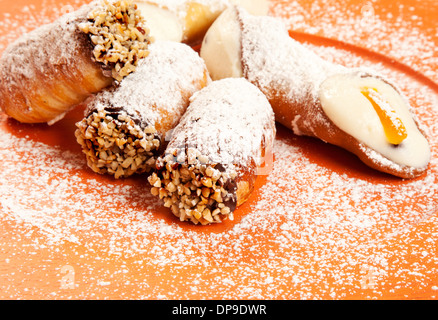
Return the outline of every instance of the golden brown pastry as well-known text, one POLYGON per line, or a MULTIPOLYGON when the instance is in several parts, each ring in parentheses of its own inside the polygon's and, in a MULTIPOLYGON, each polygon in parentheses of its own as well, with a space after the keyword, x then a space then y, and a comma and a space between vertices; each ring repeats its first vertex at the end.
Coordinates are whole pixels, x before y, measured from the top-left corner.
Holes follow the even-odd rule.
POLYGON ((213 80, 228 77, 244 77, 257 86, 267 97, 273 108, 278 122, 291 129, 295 134, 315 137, 348 150, 357 155, 364 163, 373 168, 403 178, 414 178, 424 173, 427 169, 431 156, 429 144, 411 113, 411 106, 394 83, 373 71, 361 68, 354 69, 331 63, 323 59, 290 37, 283 23, 273 17, 254 17, 241 8, 232 8, 223 13, 210 28, 203 41, 201 52, 213 80))
POLYGON ((174 42, 158 41, 150 46, 150 55, 139 62, 136 71, 124 78, 118 86, 103 91, 89 100, 84 119, 77 123, 76 137, 86 156, 89 167, 97 173, 114 175, 115 178, 127 177, 137 173, 148 171, 155 166, 155 161, 157 157, 164 149, 166 145, 166 134, 174 128, 187 108, 191 96, 210 82, 210 78, 204 62, 194 50, 185 44, 174 42))
POLYGON ((273 111, 266 98, 256 87, 244 79, 225 79, 213 82, 193 96, 189 107, 173 133, 164 155, 157 160, 156 171, 149 178, 152 194, 160 198, 167 207, 182 221, 205 224, 216 223, 228 218, 232 219, 234 210, 248 199, 254 187, 254 183, 259 169, 271 153, 276 131, 273 111))
POLYGON ((0 107, 5 113, 19 121, 29 123, 47 122, 52 123, 59 119, 74 106, 84 101, 89 95, 100 91, 134 71, 137 64, 141 59, 147 56, 150 39, 143 18, 131 0, 93 1, 76 11, 61 17, 53 23, 40 27, 18 39, 7 48, 0 59, 0 107))

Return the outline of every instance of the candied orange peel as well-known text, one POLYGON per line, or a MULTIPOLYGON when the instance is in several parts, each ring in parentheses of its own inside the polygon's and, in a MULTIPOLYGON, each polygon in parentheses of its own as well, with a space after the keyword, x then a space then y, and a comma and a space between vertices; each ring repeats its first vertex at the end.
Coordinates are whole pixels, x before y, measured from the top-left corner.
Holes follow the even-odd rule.
POLYGON ((361 93, 367 98, 374 108, 379 117, 383 127, 388 142, 394 145, 398 145, 402 143, 408 136, 406 127, 403 123, 402 119, 398 116, 396 112, 378 91, 378 90, 374 88, 365 87, 361 89, 361 93))

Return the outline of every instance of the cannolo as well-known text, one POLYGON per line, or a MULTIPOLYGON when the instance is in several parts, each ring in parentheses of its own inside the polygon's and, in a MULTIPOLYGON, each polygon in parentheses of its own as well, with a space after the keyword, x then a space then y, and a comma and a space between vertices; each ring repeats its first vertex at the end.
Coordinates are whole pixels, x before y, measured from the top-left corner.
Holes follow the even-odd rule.
POLYGON ((138 62, 148 54, 148 47, 151 41, 144 20, 131 0, 103 0, 90 3, 73 12, 61 17, 53 23, 42 26, 18 39, 7 48, 0 59, 0 109, 10 116, 21 122, 30 123, 47 122, 52 123, 59 119, 74 106, 84 101, 89 95, 100 91, 134 71, 138 62))
POLYGON ((268 0, 134 0, 148 22, 148 26, 155 39, 162 40, 181 41, 192 45, 201 42, 204 35, 208 28, 219 15, 227 8, 233 5, 238 5, 243 7, 254 15, 264 15, 268 13, 269 5, 268 0))
POLYGON ((394 83, 373 71, 362 68, 349 68, 328 62, 290 37, 283 23, 271 17, 254 17, 240 8, 231 8, 222 14, 215 22, 205 36, 201 49, 201 56, 205 60, 213 80, 228 77, 244 77, 259 88, 267 97, 273 108, 278 122, 291 129, 295 134, 311 136, 346 149, 355 154, 366 164, 375 169, 403 178, 414 178, 425 172, 431 156, 429 143, 417 124, 408 101, 394 83))
POLYGON ((212 83, 194 95, 185 114, 172 133, 172 137, 163 155, 156 161, 156 170, 148 179, 152 187, 151 193, 160 198, 166 206, 182 221, 190 221, 196 224, 207 224, 220 222, 227 218, 232 219, 234 210, 248 199, 253 189, 257 173, 271 153, 276 131, 273 111, 266 98, 256 87, 244 79, 224 79, 212 83))
POLYGON ((157 156, 164 150, 166 142, 166 133, 176 125, 188 106, 190 96, 210 82, 210 78, 204 62, 194 50, 185 44, 174 42, 158 41, 149 46, 150 52, 148 57, 139 62, 136 71, 123 79, 118 86, 103 90, 88 101, 85 113, 84 119, 77 123, 76 137, 86 156, 88 165, 93 171, 102 174, 109 174, 117 178, 128 177, 134 174, 146 172, 154 167, 157 156))

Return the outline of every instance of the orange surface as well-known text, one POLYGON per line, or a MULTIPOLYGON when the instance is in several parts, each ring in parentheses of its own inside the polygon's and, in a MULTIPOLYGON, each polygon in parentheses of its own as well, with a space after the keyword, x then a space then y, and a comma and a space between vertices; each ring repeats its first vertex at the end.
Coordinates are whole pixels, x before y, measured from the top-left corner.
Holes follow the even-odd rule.
MULTIPOLYGON (((105 176, 98 176, 89 170, 74 137, 75 122, 81 119, 83 109, 79 107, 53 126, 20 124, 1 115, 0 170, 0 298, 5 299, 436 299, 438 295, 438 177, 437 146, 438 64, 436 19, 438 8, 436 1, 333 1, 297 1, 272 1, 272 14, 283 18, 291 26, 291 35, 326 58, 350 66, 366 65, 394 78, 410 100, 429 137, 433 158, 427 174, 415 180, 405 181, 368 169, 349 153, 316 140, 297 136, 279 125, 275 151, 274 168, 270 175, 259 177, 256 189, 249 201, 235 212, 236 219, 219 225, 201 227, 178 222, 150 196, 144 176, 117 181, 105 176)), ((85 1, 19 0, 12 2, 0 0, 0 50, 22 33, 53 19, 60 13, 76 8, 85 1)))

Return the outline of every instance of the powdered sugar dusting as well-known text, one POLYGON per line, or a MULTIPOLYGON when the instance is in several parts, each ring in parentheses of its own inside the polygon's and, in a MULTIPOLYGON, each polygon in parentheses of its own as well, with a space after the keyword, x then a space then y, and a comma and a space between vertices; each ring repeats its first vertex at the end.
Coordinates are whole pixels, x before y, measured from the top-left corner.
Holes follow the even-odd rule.
POLYGON ((41 0, 41 7, 31 3, 29 5, 21 7, 17 11, 5 12, 1 13, 0 18, 0 29, 3 41, 0 44, 0 51, 2 52, 6 47, 20 36, 33 30, 45 24, 51 23, 59 16, 70 13, 77 9, 87 1, 82 0, 60 1, 50 0, 41 0))
POLYGON ((97 95, 96 99, 89 106, 90 110, 105 108, 120 108, 133 117, 139 117, 142 123, 152 125, 170 123, 169 127, 174 127, 177 123, 171 123, 173 119, 180 119, 185 110, 189 95, 199 89, 201 83, 204 79, 206 68, 204 63, 196 52, 187 45, 173 42, 161 41, 150 45, 150 55, 139 63, 138 71, 126 78, 115 91, 110 90, 97 95), (166 116, 173 113, 173 117, 166 116), (164 115, 167 120, 162 120, 164 115))
POLYGON ((64 64, 72 65, 78 50, 83 50, 83 42, 78 40, 79 39, 76 22, 86 20, 86 14, 90 9, 87 5, 81 9, 65 15, 51 24, 44 25, 20 37, 10 46, 4 51, 1 58, 2 66, 1 71, 5 77, 12 85, 20 87, 28 83, 25 80, 34 78, 41 74, 46 75, 45 64, 61 65, 64 64), (46 48, 51 47, 50 55, 46 48), (71 45, 65 45, 66 43, 71 45))
POLYGON ((238 10, 238 16, 242 23, 242 58, 245 76, 250 82, 255 83, 266 94, 270 93, 270 88, 275 87, 280 92, 286 94, 289 100, 299 103, 305 99, 317 99, 320 86, 323 81, 333 74, 345 72, 345 68, 327 62, 295 41, 291 41, 285 25, 279 20, 272 17, 255 17, 250 15, 244 10, 238 10), (272 54, 273 49, 271 43, 285 47, 272 54))
MULTIPOLYGON (((147 182, 141 178, 116 181, 90 173, 81 152, 72 146, 71 150, 16 134, 17 128, 31 130, 1 116, 0 165, 0 208, 2 219, 1 296, 11 298, 33 297, 42 298, 114 298, 165 299, 204 298, 232 299, 241 298, 299 298, 303 299, 364 297, 368 298, 416 296, 423 292, 436 299, 438 267, 436 248, 438 241, 438 159, 438 124, 436 120, 438 95, 433 89, 387 64, 336 48, 307 45, 329 60, 353 66, 369 66, 395 80, 415 106, 414 111, 425 128, 432 148, 432 160, 427 175, 415 180, 403 181, 368 171, 346 153, 310 139, 295 136, 281 127, 274 147, 275 159, 273 170, 263 185, 240 211, 241 219, 223 229, 190 228, 163 217, 169 215, 149 193, 147 182), (72 267, 76 272, 72 289, 62 281, 72 267), (329 158, 340 153, 340 159, 329 158)), ((3 22, 1 26, 9 28, 12 24, 3 22)), ((9 21, 21 21, 12 16, 9 21)))
MULTIPOLYGON (((243 79, 230 78, 216 81, 192 96, 191 104, 173 133, 173 137, 167 150, 178 150, 187 148, 195 148, 203 155, 211 158, 209 163, 218 163, 227 168, 232 165, 245 167, 249 167, 252 160, 257 165, 261 165, 262 154, 261 145, 264 142, 268 149, 272 144, 275 134, 274 115, 271 107, 265 96, 253 85, 243 79)), ((186 159, 178 159, 181 163, 185 163, 186 159)))

